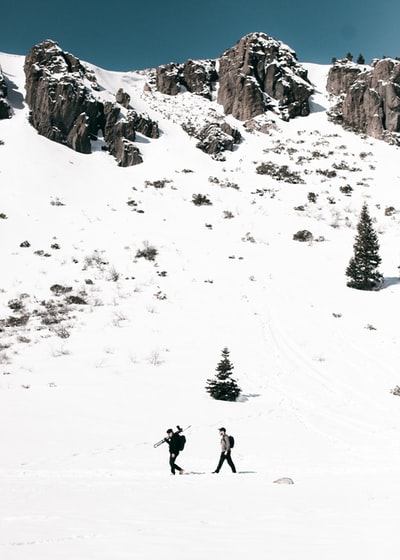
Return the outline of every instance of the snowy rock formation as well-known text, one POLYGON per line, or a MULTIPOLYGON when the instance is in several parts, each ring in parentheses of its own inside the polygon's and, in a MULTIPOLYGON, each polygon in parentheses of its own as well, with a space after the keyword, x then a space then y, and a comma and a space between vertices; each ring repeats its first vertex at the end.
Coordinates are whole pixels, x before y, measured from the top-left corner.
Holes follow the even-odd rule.
POLYGON ((233 47, 224 52, 219 59, 219 79, 218 102, 222 104, 226 114, 231 114, 239 120, 248 120, 269 110, 274 110, 279 113, 282 118, 287 119, 299 116, 306 116, 310 113, 308 100, 313 91, 307 76, 307 72, 298 62, 294 51, 282 43, 262 33, 253 33, 244 37, 233 47))
POLYGON ((217 81, 216 62, 212 60, 202 61, 188 60, 183 64, 178 64, 172 63, 160 66, 156 70, 156 87, 159 92, 170 95, 176 95, 184 89, 191 93, 199 95, 211 100, 212 96, 212 92, 215 87, 215 82, 217 81))
POLYGON ((313 89, 307 78, 307 72, 298 62, 294 51, 282 43, 262 33, 252 33, 242 38, 234 47, 225 51, 217 61, 197 61, 189 60, 182 64, 172 63, 158 67, 156 71, 156 87, 159 92, 170 95, 178 95, 183 89, 203 96, 210 100, 218 82, 217 100, 223 107, 226 115, 231 115, 241 121, 248 120, 269 110, 275 111, 284 119, 309 115, 308 99, 312 93, 313 89))
POLYGON ((329 71, 327 83, 327 91, 341 97, 331 114, 332 119, 343 124, 347 128, 383 140, 393 143, 400 144, 400 62, 390 58, 385 58, 374 62, 372 67, 365 69, 348 61, 335 63, 329 71))
POLYGON ((137 130, 155 139, 159 134, 157 124, 144 116, 139 116, 134 110, 120 111, 129 105, 129 99, 120 91, 116 92, 116 97, 121 103, 103 103, 95 97, 95 92, 99 89, 95 75, 76 58, 72 55, 63 51, 54 41, 46 40, 32 48, 25 60, 24 68, 26 79, 26 101, 30 109, 30 117, 31 123, 39 133, 49 139, 66 145, 76 151, 87 154, 92 153, 91 141, 97 139, 100 129, 111 154, 115 157, 120 166, 128 166, 143 162, 138 149, 133 143, 137 130))

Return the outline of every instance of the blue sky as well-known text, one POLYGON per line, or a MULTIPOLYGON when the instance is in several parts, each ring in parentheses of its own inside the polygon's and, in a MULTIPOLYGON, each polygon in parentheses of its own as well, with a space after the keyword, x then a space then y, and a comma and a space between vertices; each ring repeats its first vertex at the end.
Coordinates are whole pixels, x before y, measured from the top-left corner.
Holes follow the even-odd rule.
POLYGON ((198 3, 185 0, 154 1, 119 0, 115 2, 108 0, 72 0, 60 2, 56 0, 19 0, 15 3, 8 1, 2 7, 2 27, 0 35, 0 51, 15 54, 26 54, 32 46, 48 38, 56 40, 61 47, 79 58, 110 70, 127 70, 153 67, 173 61, 182 62, 189 58, 216 58, 245 34, 255 31, 261 31, 288 44, 296 51, 300 61, 330 64, 332 57, 342 58, 350 51, 356 58, 361 52, 367 61, 384 56, 400 56, 400 35, 398 28, 400 17, 400 0, 384 0, 377 2, 370 0, 310 0, 306 1, 276 0, 272 2, 257 0, 203 0, 198 3))

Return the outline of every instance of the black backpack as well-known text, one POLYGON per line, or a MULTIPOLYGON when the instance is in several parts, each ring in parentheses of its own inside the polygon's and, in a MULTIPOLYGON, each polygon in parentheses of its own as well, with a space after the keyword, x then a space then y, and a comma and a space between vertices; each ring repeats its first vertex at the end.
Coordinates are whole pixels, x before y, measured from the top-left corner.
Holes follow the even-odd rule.
POLYGON ((179 451, 182 451, 184 449, 186 441, 186 437, 183 435, 179 435, 178 445, 179 447, 179 451))
POLYGON ((233 436, 231 435, 227 436, 229 437, 230 448, 232 449, 233 448, 235 444, 235 440, 233 436))

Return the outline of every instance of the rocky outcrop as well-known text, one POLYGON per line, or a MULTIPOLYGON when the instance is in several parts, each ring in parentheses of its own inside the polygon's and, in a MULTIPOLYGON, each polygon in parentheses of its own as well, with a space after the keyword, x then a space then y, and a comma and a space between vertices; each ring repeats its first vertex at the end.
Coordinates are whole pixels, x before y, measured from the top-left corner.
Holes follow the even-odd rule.
POLYGON ((206 153, 215 156, 227 150, 229 151, 233 151, 234 145, 241 141, 241 136, 239 131, 231 127, 228 123, 224 122, 225 123, 211 123, 206 125, 200 130, 196 136, 199 140, 196 146, 206 153))
POLYGON ((328 75, 326 89, 329 93, 337 96, 347 92, 352 85, 363 71, 362 67, 360 65, 350 62, 347 58, 342 60, 338 61, 330 68, 328 75))
POLYGON ((180 92, 180 88, 182 73, 182 65, 171 63, 157 67, 156 72, 156 87, 158 91, 164 94, 169 95, 176 95, 180 92))
POLYGON ((0 119, 5 119, 10 118, 12 113, 11 108, 7 100, 8 88, 0 66, 0 119))
POLYGON ((128 108, 129 106, 130 101, 130 97, 128 93, 126 92, 121 88, 116 92, 115 96, 116 102, 120 104, 125 108, 128 108))
POLYGON ((156 87, 159 92, 170 95, 176 95, 184 89, 194 94, 200 95, 210 100, 212 97, 212 93, 217 76, 215 61, 210 60, 204 61, 197 61, 189 59, 183 64, 170 63, 165 65, 159 66, 156 70, 156 87))
POLYGON ((244 37, 233 47, 224 52, 219 59, 219 85, 217 101, 223 105, 225 114, 231 114, 239 120, 248 120, 269 110, 273 110, 279 113, 282 118, 286 119, 310 114, 308 100, 313 91, 307 76, 307 72, 298 62, 294 51, 282 43, 262 33, 253 33, 244 37))
POLYGON ((85 69, 78 59, 68 53, 63 52, 55 42, 47 40, 31 49, 26 58, 24 68, 26 79, 26 100, 30 109, 30 122, 40 134, 50 139, 64 144, 83 153, 90 153, 90 136, 96 137, 97 129, 98 106, 96 100, 89 89, 84 85, 85 69))
POLYGON ((120 106, 107 101, 104 105, 104 127, 103 131, 105 140, 109 148, 110 153, 116 158, 119 166, 126 167, 138 164, 143 161, 138 149, 133 143, 136 137, 136 131, 134 121, 130 116, 130 111, 125 118, 120 118, 120 106))
POLYGON ((202 96, 210 100, 219 81, 217 100, 223 107, 225 114, 232 114, 235 118, 244 121, 271 110, 278 113, 280 117, 286 119, 310 114, 308 100, 313 91, 307 76, 307 72, 298 62, 294 51, 282 43, 262 33, 253 33, 244 37, 233 47, 224 52, 218 60, 197 61, 189 60, 182 64, 172 63, 158 67, 156 71, 156 89, 163 94, 176 95, 185 90, 202 96))
MULTIPOLYGON (((371 68, 360 72, 354 80, 354 74, 349 63, 342 70, 343 75, 347 72, 352 76, 343 79, 344 83, 348 80, 349 86, 343 92, 336 105, 330 112, 331 119, 354 131, 400 145, 400 62, 393 59, 386 58, 375 62, 371 68)), ((336 64, 330 69, 327 85, 328 91, 338 91, 331 85, 335 82, 336 64)))
POLYGON ((99 88, 94 73, 83 65, 72 55, 61 50, 56 42, 48 40, 32 48, 25 61, 24 69, 26 77, 26 100, 30 109, 30 121, 40 134, 54 141, 65 144, 76 151, 87 154, 91 152, 91 141, 97 139, 98 131, 102 131, 110 153, 116 158, 120 166, 134 165, 142 161, 138 148, 133 145, 137 131, 152 138, 157 138, 159 134, 158 125, 147 117, 129 109, 130 95, 121 89, 116 92, 117 103, 102 102, 93 95, 99 88))

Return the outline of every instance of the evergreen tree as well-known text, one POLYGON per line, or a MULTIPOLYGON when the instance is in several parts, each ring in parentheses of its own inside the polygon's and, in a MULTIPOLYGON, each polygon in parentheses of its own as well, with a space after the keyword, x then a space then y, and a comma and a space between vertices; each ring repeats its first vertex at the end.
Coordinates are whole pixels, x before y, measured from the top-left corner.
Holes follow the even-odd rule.
POLYGON ((371 219, 369 215, 367 203, 364 203, 357 228, 357 233, 354 245, 354 254, 350 261, 346 271, 346 275, 349 279, 347 286, 357 289, 364 290, 373 290, 378 288, 382 282, 383 278, 382 274, 377 270, 381 260, 379 253, 379 244, 377 235, 373 228, 371 219))
POLYGON ((364 65, 365 63, 365 59, 361 53, 358 56, 357 60, 357 64, 364 65))
POLYGON ((348 52, 346 55, 346 59, 350 61, 354 60, 353 59, 353 57, 352 53, 348 52))
POLYGON ((230 361, 228 348, 224 348, 222 351, 222 358, 216 368, 217 373, 214 379, 207 379, 206 391, 211 395, 211 397, 217 400, 234 401, 239 397, 241 391, 235 379, 231 378, 234 367, 230 361))

